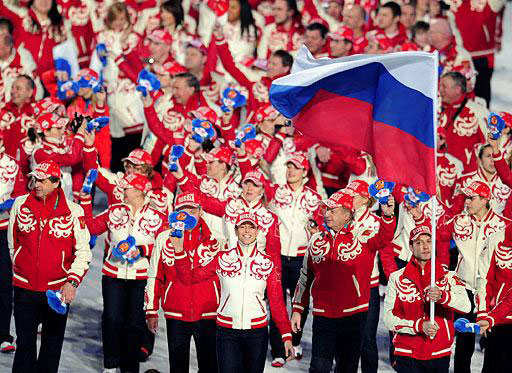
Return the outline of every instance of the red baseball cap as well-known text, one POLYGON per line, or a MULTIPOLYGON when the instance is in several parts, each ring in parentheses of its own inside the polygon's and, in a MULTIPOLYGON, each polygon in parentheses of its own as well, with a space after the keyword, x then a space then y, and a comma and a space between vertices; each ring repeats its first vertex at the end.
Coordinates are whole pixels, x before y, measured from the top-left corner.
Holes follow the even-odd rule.
POLYGON ((176 197, 175 204, 175 209, 177 210, 182 208, 186 206, 193 207, 198 207, 200 206, 199 197, 198 193, 194 192, 186 192, 180 194, 176 197))
POLYGON ((368 183, 362 180, 354 180, 348 184, 346 188, 347 190, 352 192, 355 195, 359 195, 366 198, 371 198, 369 191, 368 192, 369 187, 368 183))
POLYGON ((33 110, 36 117, 37 117, 45 113, 65 113, 66 109, 62 102, 55 97, 50 96, 43 99, 34 104, 33 110))
POLYGON ((135 149, 129 153, 128 157, 123 158, 121 162, 128 161, 136 165, 143 165, 145 164, 152 165, 152 159, 149 153, 146 151, 142 149, 138 148, 139 149, 135 149))
POLYGON ((309 162, 307 158, 302 154, 298 153, 293 154, 287 161, 287 163, 291 163, 296 167, 300 169, 309 170, 309 162))
POLYGON ((245 142, 245 149, 248 154, 252 156, 257 158, 261 158, 263 156, 264 150, 263 144, 261 140, 252 139, 245 142))
POLYGON ((468 197, 479 196, 483 198, 490 199, 491 195, 491 191, 489 187, 486 183, 479 181, 473 181, 470 185, 464 188, 462 188, 462 192, 468 197))
POLYGON ((248 181, 252 181, 255 185, 260 186, 264 185, 265 179, 263 173, 257 170, 256 171, 252 171, 247 173, 244 178, 243 177, 242 183, 244 183, 248 181))
POLYGON ((212 124, 216 124, 218 118, 216 112, 210 108, 206 106, 202 106, 194 110, 189 113, 195 117, 195 118, 208 121, 212 124))
POLYGON ((50 160, 49 161, 45 161, 38 164, 33 171, 29 173, 29 176, 32 176, 40 180, 43 180, 52 177, 61 178, 61 169, 54 161, 50 160))
POLYGON ((430 236, 432 236, 431 229, 428 225, 419 225, 421 226, 416 226, 415 228, 411 230, 409 239, 410 241, 414 241, 420 237, 421 235, 426 234, 430 236))
POLYGON ((344 190, 339 190, 330 196, 328 200, 323 200, 322 203, 326 205, 329 208, 333 208, 342 207, 346 208, 351 211, 353 210, 353 197, 349 194, 343 191, 344 190))
POLYGON ((239 214, 236 220, 235 225, 237 227, 246 222, 249 222, 255 225, 255 227, 258 227, 258 220, 256 215, 252 213, 248 212, 244 212, 244 213, 239 214))
POLYGON ((254 118, 256 123, 260 123, 264 121, 265 120, 273 120, 277 118, 279 114, 279 113, 273 106, 269 104, 270 105, 261 106, 257 109, 254 115, 254 118))
POLYGON ((68 119, 61 116, 55 113, 47 112, 38 117, 37 122, 39 131, 42 132, 45 130, 49 130, 52 128, 61 128, 65 127, 68 123, 68 119))
POLYGON ((233 152, 228 147, 224 146, 220 146, 220 147, 212 149, 209 153, 203 154, 203 158, 208 162, 212 162, 216 160, 226 163, 231 166, 232 165, 234 161, 233 156, 233 152))
POLYGON ((198 49, 203 55, 207 55, 208 52, 207 49, 200 39, 194 39, 189 42, 186 45, 188 49, 188 47, 192 47, 198 49))
POLYGON ((327 35, 332 39, 337 40, 347 40, 353 43, 354 38, 353 31, 353 30, 346 26, 340 26, 335 32, 331 32, 327 35))
POLYGON ((169 45, 171 45, 173 40, 171 35, 167 30, 161 29, 154 29, 146 38, 156 43, 161 43, 169 45))
POLYGON ((132 188, 136 189, 145 193, 149 192, 152 188, 151 184, 147 177, 141 174, 137 173, 132 173, 124 176, 121 180, 119 184, 123 189, 127 189, 132 188))

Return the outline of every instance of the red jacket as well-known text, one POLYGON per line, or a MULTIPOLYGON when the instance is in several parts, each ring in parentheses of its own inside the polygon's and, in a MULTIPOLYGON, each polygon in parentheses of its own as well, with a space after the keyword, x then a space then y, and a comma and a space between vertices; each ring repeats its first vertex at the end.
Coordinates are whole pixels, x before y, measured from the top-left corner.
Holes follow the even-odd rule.
POLYGON ((370 291, 370 280, 375 252, 384 247, 391 241, 396 223, 395 219, 382 218, 379 231, 369 229, 363 225, 357 227, 351 222, 348 227, 336 233, 331 230, 317 233, 310 238, 307 255, 295 292, 293 303, 293 311, 301 313, 309 301, 310 292, 313 298, 313 314, 331 318, 345 317, 368 310, 370 291))
POLYGON ((388 329, 394 332, 393 342, 395 349, 395 355, 411 357, 420 360, 427 360, 450 356, 455 332, 453 324, 455 310, 460 313, 468 313, 471 309, 471 305, 465 289, 464 283, 458 279, 454 272, 446 272, 439 263, 436 268, 436 286, 442 291, 442 296, 435 306, 435 321, 440 328, 433 340, 422 332, 423 324, 428 319, 430 302, 426 301, 426 294, 425 289, 430 286, 431 270, 430 260, 422 270, 414 256, 404 268, 393 273, 390 277, 384 304, 384 322, 388 329))
MULTIPOLYGON (((107 105, 99 106, 91 101, 87 102, 80 96, 74 99, 69 105, 66 111, 71 121, 75 117, 75 113, 78 115, 89 116, 94 119, 103 116, 109 116, 109 109, 107 105)), ((112 144, 111 146, 110 128, 108 124, 107 126, 96 132, 94 146, 98 150, 101 166, 105 168, 110 168, 111 156, 111 152, 112 144)))
POLYGON ((78 62, 81 68, 85 68, 89 67, 90 59, 93 51, 93 47, 95 40, 95 35, 91 19, 91 10, 84 0, 66 0, 60 1, 62 8, 62 13, 65 18, 71 22, 71 34, 75 40, 75 44, 78 51, 78 62))
POLYGON ((489 323, 491 328, 496 325, 506 324, 510 324, 512 321, 512 289, 509 289, 502 298, 489 313, 487 316, 482 317, 483 320, 487 320, 489 323))
POLYGON ((34 192, 17 198, 11 210, 8 233, 8 246, 13 252, 13 282, 15 286, 38 292, 43 292, 49 289, 57 290, 68 280, 74 280, 80 283, 88 270, 92 256, 89 246, 90 236, 85 224, 83 208, 66 199, 62 189, 58 188, 43 200, 36 197, 34 192))
POLYGON ((28 103, 19 108, 10 101, 0 108, 0 132, 2 132, 4 142, 5 152, 12 157, 17 158, 17 153, 18 149, 21 145, 20 142, 26 134, 28 129, 33 126, 33 119, 34 113, 31 104, 28 103))
POLYGON ((330 188, 340 189, 346 186, 351 174, 359 175, 363 174, 366 168, 366 163, 363 157, 360 156, 358 151, 345 147, 341 147, 331 148, 331 155, 329 161, 325 163, 318 161, 318 167, 321 172, 323 185, 330 188))
POLYGON ((497 0, 490 0, 488 1, 452 1, 450 4, 450 9, 455 15, 455 22, 461 34, 464 46, 470 53, 473 58, 487 58, 490 68, 494 68, 494 54, 495 50, 498 24, 497 23, 498 15, 503 6, 504 2, 497 0))
MULTIPOLYGON (((23 195, 27 193, 26 186, 26 181, 23 173, 17 161, 8 155, 0 149, 0 203, 6 202, 8 199, 23 195)), ((4 211, 0 211, 0 230, 7 230, 9 219, 9 214, 8 210, 4 211)))
POLYGON ((477 307, 477 318, 479 319, 486 315, 502 300, 504 295, 512 288, 512 227, 509 225, 506 229, 493 235, 488 238, 488 243, 479 259, 477 286, 477 295, 476 299, 477 307))
MULTIPOLYGON (((170 238, 170 229, 157 236, 149 267, 145 301, 146 318, 153 318, 158 317, 158 311, 161 305, 165 318, 177 319, 188 322, 192 322, 204 319, 215 319, 220 295, 220 286, 217 278, 213 278, 203 281, 186 285, 179 280, 176 268, 176 256, 170 238)), ((213 260, 220 247, 217 241, 213 238, 209 229, 204 220, 200 219, 197 226, 191 231, 184 231, 185 263, 192 269, 205 267, 213 260)))
POLYGON ((16 6, 7 2, 0 2, 0 13, 12 21, 14 25, 14 39, 16 48, 22 44, 31 54, 37 66, 37 74, 40 75, 44 72, 53 68, 54 64, 53 53, 53 47, 65 41, 66 37, 65 28, 63 24, 56 26, 41 26, 37 20, 37 18, 33 10, 29 8, 21 6, 16 6))

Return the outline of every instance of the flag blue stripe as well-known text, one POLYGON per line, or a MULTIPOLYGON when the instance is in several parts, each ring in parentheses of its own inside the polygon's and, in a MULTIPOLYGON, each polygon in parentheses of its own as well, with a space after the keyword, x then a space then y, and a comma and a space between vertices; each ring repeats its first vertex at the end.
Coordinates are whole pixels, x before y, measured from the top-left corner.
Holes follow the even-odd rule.
MULTIPOLYGON (((312 99, 318 90, 322 89, 335 94, 363 101, 373 105, 373 120, 381 122, 397 128, 412 135, 428 147, 434 148, 433 113, 433 100, 422 93, 406 86, 393 77, 381 63, 374 62, 356 68, 336 73, 319 80, 308 86, 277 85, 273 83, 270 89, 270 100, 273 106, 285 116, 291 118, 298 114, 303 107, 312 99)), ((427 79, 430 77, 418 77, 418 79, 427 79)))

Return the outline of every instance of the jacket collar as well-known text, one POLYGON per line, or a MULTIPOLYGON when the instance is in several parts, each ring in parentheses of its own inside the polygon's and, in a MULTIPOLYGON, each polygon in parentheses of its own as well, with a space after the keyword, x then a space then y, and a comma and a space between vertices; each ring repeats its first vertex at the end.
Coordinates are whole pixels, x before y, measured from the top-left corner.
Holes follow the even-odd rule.
MULTIPOLYGON (((431 270, 431 262, 429 259, 426 263, 423 269, 421 267, 417 259, 412 255, 411 259, 405 268, 403 275, 414 283, 421 291, 430 284, 431 270)), ((436 261, 436 269, 435 276, 436 282, 445 275, 445 271, 439 262, 440 261, 436 261)))
POLYGON ((60 186, 53 192, 47 196, 45 200, 38 198, 35 194, 35 190, 32 190, 30 194, 25 203, 30 210, 36 217, 44 219, 49 219, 58 216, 69 214, 70 210, 68 206, 64 192, 60 186))

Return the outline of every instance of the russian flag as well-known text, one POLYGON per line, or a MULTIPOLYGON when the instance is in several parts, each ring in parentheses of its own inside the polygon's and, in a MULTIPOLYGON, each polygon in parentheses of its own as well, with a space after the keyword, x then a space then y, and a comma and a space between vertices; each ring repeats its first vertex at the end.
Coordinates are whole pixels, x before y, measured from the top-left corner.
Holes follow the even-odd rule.
POLYGON ((380 55, 357 55, 335 59, 315 59, 303 45, 296 58, 291 74, 274 81, 270 89, 270 100, 273 106, 287 118, 293 119, 294 127, 302 134, 326 145, 344 145, 366 151, 372 155, 380 177, 387 180, 409 185, 433 195, 436 191, 435 176, 435 134, 438 68, 437 54, 422 52, 403 52, 380 55))

